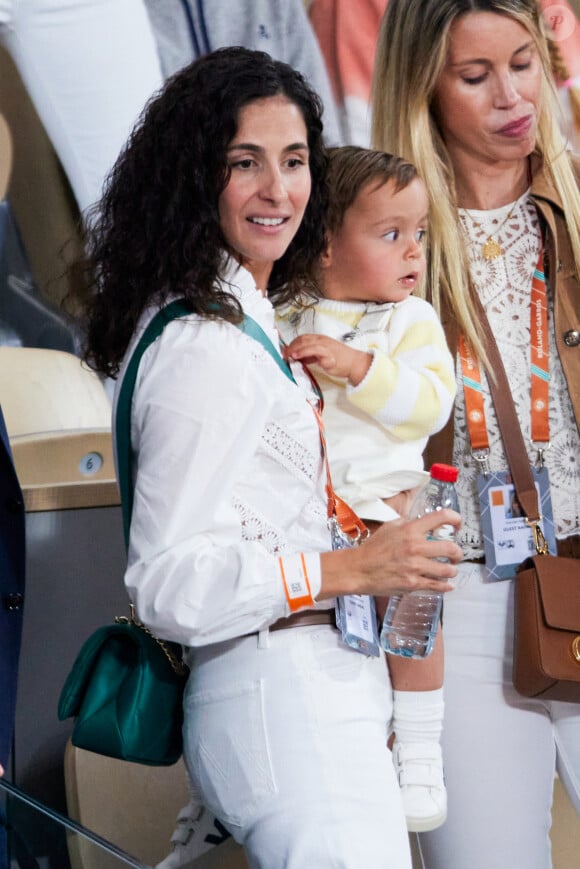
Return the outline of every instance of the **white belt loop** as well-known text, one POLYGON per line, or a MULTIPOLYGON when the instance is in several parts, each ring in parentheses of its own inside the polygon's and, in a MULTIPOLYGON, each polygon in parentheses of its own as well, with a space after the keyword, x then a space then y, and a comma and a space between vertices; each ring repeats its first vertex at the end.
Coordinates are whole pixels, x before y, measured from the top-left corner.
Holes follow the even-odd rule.
POLYGON ((258 632, 258 649, 266 649, 270 648, 270 635, 269 628, 265 628, 258 632))

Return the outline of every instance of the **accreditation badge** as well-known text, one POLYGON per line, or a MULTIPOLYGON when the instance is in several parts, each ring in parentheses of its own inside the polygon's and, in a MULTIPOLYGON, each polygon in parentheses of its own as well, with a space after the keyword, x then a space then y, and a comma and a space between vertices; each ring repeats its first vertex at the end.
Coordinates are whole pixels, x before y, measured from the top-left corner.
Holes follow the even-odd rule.
MULTIPOLYGON (((367 595, 357 595, 353 594, 337 597, 335 612, 337 628, 340 630, 343 642, 350 647, 367 656, 380 657, 377 620, 374 597, 367 595)), ((342 531, 336 517, 332 517, 329 521, 331 532, 332 546, 333 550, 349 548, 358 545, 351 537, 342 531)))
MULTIPOLYGON (((510 472, 506 471, 477 475, 477 481, 487 576, 488 580, 500 580, 512 578, 516 573, 516 569, 523 560, 536 553, 532 528, 528 525, 516 495, 510 472)), ((546 467, 538 468, 531 467, 532 473, 536 487, 541 517, 539 524, 545 538, 550 554, 556 555, 556 542, 548 471, 546 467)))

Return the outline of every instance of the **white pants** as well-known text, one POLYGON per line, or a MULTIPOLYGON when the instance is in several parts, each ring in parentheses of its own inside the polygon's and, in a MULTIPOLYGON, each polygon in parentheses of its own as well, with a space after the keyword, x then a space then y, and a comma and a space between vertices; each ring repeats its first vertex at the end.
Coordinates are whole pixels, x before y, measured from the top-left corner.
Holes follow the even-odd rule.
POLYGON ((392 692, 384 658, 367 658, 346 648, 332 626, 313 626, 262 634, 191 651, 192 670, 185 696, 184 755, 188 771, 207 808, 219 818, 245 849, 251 869, 362 869, 410 869, 409 844, 398 786, 386 740, 392 709, 392 692))
POLYGON ((42 122, 66 172, 81 211, 100 198, 103 183, 147 100, 163 83, 154 38, 143 0, 0 0, 0 39, 13 58, 42 122))
POLYGON ((443 827, 419 837, 425 869, 547 869, 552 866, 549 833, 555 767, 577 809, 580 813, 580 704, 529 700, 515 693, 511 678, 513 639, 513 581, 485 583, 482 565, 461 564, 457 588, 445 597, 443 623, 445 643, 445 718, 442 738, 448 799, 448 818, 443 827))

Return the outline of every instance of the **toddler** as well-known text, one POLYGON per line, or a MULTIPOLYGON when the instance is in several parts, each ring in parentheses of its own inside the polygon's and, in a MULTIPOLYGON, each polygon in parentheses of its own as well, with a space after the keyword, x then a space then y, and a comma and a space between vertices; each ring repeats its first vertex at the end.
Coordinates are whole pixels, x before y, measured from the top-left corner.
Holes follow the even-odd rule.
MULTIPOLYGON (((429 436, 443 427, 451 412, 455 391, 454 366, 439 319, 431 305, 411 293, 422 286, 426 265, 424 246, 429 198, 413 164, 380 151, 349 146, 330 150, 330 197, 327 244, 319 269, 319 299, 279 310, 279 325, 289 358, 313 364, 325 401, 324 416, 332 478, 337 493, 373 528, 406 514, 414 489, 426 479, 421 456, 429 436)), ((420 833, 443 824, 447 809, 440 744, 443 716, 443 652, 440 631, 432 654, 422 661, 387 656, 394 691, 393 760, 397 771, 409 830, 420 833)), ((387 600, 378 600, 378 617, 383 618, 387 600)))

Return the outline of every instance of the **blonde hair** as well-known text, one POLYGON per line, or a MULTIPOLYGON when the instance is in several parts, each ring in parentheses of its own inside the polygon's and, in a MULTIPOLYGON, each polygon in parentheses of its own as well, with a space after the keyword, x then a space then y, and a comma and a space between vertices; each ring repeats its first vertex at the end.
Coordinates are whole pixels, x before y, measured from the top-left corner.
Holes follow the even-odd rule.
POLYGON ((432 108, 436 86, 446 60, 451 26, 458 17, 470 12, 485 11, 507 16, 521 24, 531 35, 537 47, 542 65, 542 77, 536 150, 543 157, 545 168, 562 200, 576 268, 580 277, 580 196, 573 170, 556 118, 559 109, 542 22, 536 0, 390 0, 379 31, 372 92, 373 116, 373 146, 399 154, 415 164, 428 189, 430 204, 430 227, 428 241, 428 289, 432 303, 439 312, 444 301, 451 308, 460 328, 484 362, 486 358, 479 336, 478 320, 475 314, 466 245, 455 243, 461 232, 455 194, 454 171, 432 108))

